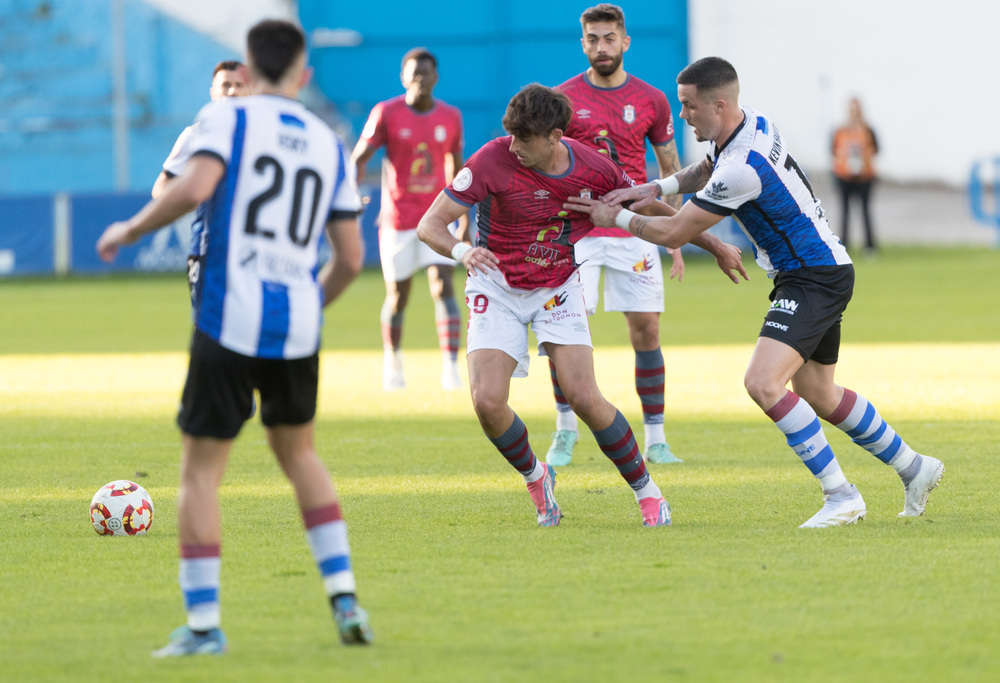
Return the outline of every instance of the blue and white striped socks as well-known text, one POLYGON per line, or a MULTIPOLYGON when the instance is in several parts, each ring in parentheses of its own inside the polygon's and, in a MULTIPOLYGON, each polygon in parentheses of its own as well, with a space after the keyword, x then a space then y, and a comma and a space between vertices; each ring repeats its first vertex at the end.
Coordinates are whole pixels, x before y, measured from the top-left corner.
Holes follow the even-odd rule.
POLYGON ((825 494, 846 493, 850 487, 831 448, 828 443, 817 415, 811 406, 792 391, 788 391, 782 399, 770 409, 766 413, 786 436, 786 441, 820 483, 825 494))

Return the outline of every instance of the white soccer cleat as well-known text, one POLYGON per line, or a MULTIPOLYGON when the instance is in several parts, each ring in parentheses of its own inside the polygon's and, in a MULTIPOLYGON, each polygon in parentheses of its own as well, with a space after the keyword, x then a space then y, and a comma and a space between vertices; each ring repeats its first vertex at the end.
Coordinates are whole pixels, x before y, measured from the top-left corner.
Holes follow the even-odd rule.
POLYGON ((402 355, 401 351, 393 351, 387 349, 384 354, 383 369, 383 388, 386 392, 398 390, 405 388, 405 381, 403 373, 402 359, 402 355))
POLYGON ((457 362, 449 360, 447 360, 442 368, 441 383, 443 390, 450 391, 460 389, 462 385, 457 362))
POLYGON ((867 512, 865 503, 861 495, 852 484, 850 493, 826 495, 824 506, 818 512, 798 528, 821 528, 854 524, 865 518, 867 512))
POLYGON ((938 459, 928 456, 917 454, 921 458, 920 469, 915 477, 905 486, 904 509, 898 516, 903 517, 910 517, 921 516, 924 511, 930 492, 937 487, 945 472, 944 464, 938 459))

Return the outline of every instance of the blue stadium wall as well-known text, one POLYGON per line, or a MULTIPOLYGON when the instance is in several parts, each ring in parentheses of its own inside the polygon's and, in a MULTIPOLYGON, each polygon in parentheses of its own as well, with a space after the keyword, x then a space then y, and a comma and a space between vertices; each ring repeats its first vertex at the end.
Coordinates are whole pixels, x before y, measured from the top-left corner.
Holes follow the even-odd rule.
MULTIPOLYGON (((462 109, 465 122, 467 155, 489 140, 504 134, 500 122, 508 100, 524 85, 533 82, 556 85, 584 70, 588 65, 580 44, 579 14, 596 2, 556 0, 481 0, 477 2, 439 2, 420 5, 400 0, 347 3, 324 0, 298 0, 300 19, 311 40, 310 60, 315 70, 315 80, 357 137, 373 105, 401 93, 400 58, 414 46, 427 46, 438 58, 440 79, 435 95, 462 109)), ((625 58, 626 69, 666 92, 674 112, 678 111, 675 76, 688 62, 687 0, 637 0, 622 3, 632 44, 625 58)))
MULTIPOLYGON (((0 0, 0 195, 14 195, 61 192, 112 192, 116 187, 112 118, 113 100, 112 0, 0 0)), ((217 61, 241 57, 137 0, 127 0, 124 4, 127 111, 129 124, 128 189, 147 192, 179 132, 189 123, 208 98, 212 69, 217 61)))

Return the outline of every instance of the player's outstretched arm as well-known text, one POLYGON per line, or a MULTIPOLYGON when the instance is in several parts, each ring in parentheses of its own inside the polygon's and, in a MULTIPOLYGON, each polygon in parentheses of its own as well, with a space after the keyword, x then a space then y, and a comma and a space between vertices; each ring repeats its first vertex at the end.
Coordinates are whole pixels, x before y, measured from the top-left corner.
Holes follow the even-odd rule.
POLYGON ((101 259, 109 263, 116 257, 120 247, 137 241, 142 235, 169 224, 194 209, 211 196, 225 172, 225 166, 218 158, 202 155, 194 157, 189 161, 184 174, 170 184, 162 195, 148 203, 130 219, 108 226, 97 242, 96 249, 101 259))
POLYGON ((362 268, 364 255, 359 223, 356 217, 348 218, 333 218, 326 224, 326 232, 331 245, 332 257, 319 273, 319 280, 324 293, 323 306, 327 306, 339 296, 357 276, 362 268))
POLYGON ((489 250, 482 247, 473 247, 457 239, 452 235, 447 226, 456 220, 467 211, 467 207, 451 199, 443 190, 417 225, 417 237, 438 253, 459 260, 471 275, 476 275, 477 270, 485 272, 498 269, 499 259, 489 250))
POLYGON ((717 264, 724 274, 733 282, 739 284, 739 279, 737 273, 742 276, 744 280, 750 280, 742 261, 740 249, 723 241, 711 234, 706 232, 691 240, 691 243, 707 251, 715 257, 717 264))

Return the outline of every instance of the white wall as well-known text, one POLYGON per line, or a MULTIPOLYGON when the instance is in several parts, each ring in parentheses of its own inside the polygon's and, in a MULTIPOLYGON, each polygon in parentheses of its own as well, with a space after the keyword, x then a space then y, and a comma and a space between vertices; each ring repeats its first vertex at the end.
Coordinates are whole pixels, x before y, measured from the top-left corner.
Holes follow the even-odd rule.
MULTIPOLYGON (((777 123, 799 164, 813 171, 829 167, 829 135, 846 114, 847 100, 857 94, 882 146, 878 166, 884 178, 906 181, 939 181, 958 186, 965 183, 974 160, 1000 155, 1000 4, 986 0, 689 0, 691 60, 716 54, 732 62, 741 78, 741 102, 763 111, 777 123)), ((686 140, 691 161, 705 150, 691 136, 686 140)))

